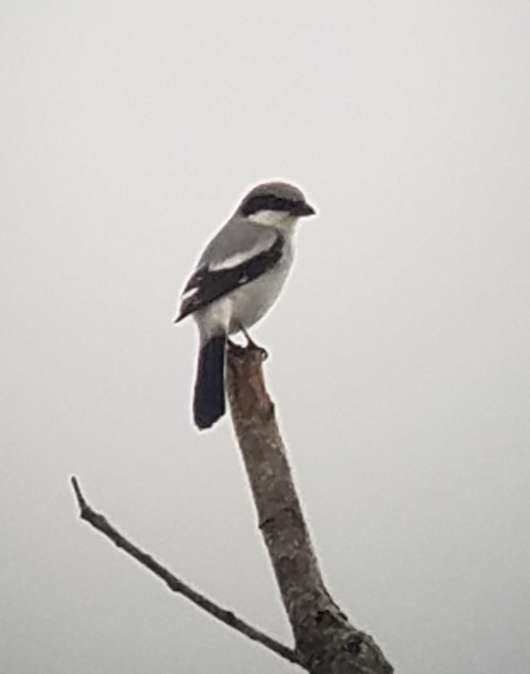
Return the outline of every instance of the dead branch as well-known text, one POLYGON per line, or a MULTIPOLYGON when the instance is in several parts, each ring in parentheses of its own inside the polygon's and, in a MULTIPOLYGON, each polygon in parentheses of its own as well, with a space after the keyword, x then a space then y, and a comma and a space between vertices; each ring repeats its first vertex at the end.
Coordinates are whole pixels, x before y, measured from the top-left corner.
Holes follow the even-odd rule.
POLYGON ((166 583, 171 590, 182 595, 217 619, 291 662, 299 665, 312 674, 392 674, 393 669, 373 639, 350 623, 326 589, 294 486, 285 448, 275 418, 274 406, 266 390, 262 371, 263 351, 255 348, 242 348, 231 344, 228 349, 227 388, 233 422, 257 510, 259 526, 276 576, 282 600, 290 622, 296 645, 294 650, 278 642, 205 597, 180 580, 148 554, 129 541, 112 526, 105 517, 91 508, 84 497, 74 476, 72 482, 82 518, 166 583))
POLYGON ((295 489, 284 445, 280 435, 275 417, 274 406, 266 390, 262 370, 263 353, 256 349, 245 349, 232 345, 228 357, 228 393, 234 426, 249 480, 258 516, 259 526, 273 566, 284 606, 288 616, 296 642, 296 651, 303 666, 313 674, 390 674, 393 670, 372 638, 352 625, 326 590, 295 489))
POLYGON ((71 481, 76 497, 80 512, 80 517, 112 541, 120 548, 157 576, 163 580, 172 591, 183 595, 193 603, 220 621, 251 639, 258 642, 290 662, 299 664, 298 657, 294 651, 255 628, 236 616, 233 612, 222 608, 180 580, 167 569, 150 556, 128 540, 109 523, 105 516, 93 510, 84 497, 76 478, 72 476, 71 481))

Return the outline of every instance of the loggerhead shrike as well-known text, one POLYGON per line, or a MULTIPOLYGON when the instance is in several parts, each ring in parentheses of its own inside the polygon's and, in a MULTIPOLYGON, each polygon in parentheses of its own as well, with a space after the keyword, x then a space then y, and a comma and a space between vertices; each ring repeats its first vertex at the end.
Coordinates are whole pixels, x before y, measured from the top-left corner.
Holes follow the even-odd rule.
POLYGON ((293 234, 299 217, 309 216, 315 213, 298 188, 282 182, 259 184, 246 195, 233 215, 207 246, 182 294, 180 310, 175 323, 192 313, 198 326, 200 346, 193 405, 194 420, 200 430, 213 425, 225 412, 224 370, 228 335, 242 330, 252 346, 247 330, 266 314, 277 298, 289 272, 293 258, 293 234))

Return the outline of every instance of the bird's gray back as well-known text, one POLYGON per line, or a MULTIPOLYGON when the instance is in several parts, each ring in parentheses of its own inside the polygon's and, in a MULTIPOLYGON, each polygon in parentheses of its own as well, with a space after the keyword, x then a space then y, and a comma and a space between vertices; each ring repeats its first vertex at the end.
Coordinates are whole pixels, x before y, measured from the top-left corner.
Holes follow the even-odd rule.
POLYGON ((277 238, 278 234, 273 228, 253 223, 246 219, 234 215, 214 237, 206 247, 199 261, 197 266, 220 264, 236 255, 245 255, 248 251, 257 254, 270 248, 277 238))

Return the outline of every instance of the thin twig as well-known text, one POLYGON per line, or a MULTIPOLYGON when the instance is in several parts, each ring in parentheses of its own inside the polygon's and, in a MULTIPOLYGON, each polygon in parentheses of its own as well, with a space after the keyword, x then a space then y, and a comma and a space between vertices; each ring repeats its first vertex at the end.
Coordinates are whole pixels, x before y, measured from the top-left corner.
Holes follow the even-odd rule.
POLYGON ((93 510, 84 497, 76 477, 72 477, 71 481, 76 497, 80 512, 80 517, 106 536, 127 553, 165 582, 172 591, 181 594, 214 617, 253 640, 258 642, 285 659, 292 663, 302 665, 295 651, 258 630, 236 616, 233 612, 220 607, 180 580, 150 556, 129 541, 113 527, 103 515, 93 510))

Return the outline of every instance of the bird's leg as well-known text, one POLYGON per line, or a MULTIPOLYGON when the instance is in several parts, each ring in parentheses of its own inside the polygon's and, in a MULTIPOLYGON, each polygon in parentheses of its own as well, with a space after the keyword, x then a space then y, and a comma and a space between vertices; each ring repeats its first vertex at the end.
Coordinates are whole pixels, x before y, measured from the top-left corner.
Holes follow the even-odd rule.
POLYGON ((245 351, 245 347, 242 346, 231 340, 231 339, 227 337, 227 349, 230 353, 239 355, 241 358, 241 356, 245 351))
POLYGON ((245 327, 240 323, 240 330, 244 335, 247 341, 247 349, 253 349, 259 351, 263 360, 267 360, 269 353, 263 348, 256 344, 249 334, 245 327))
POLYGON ((240 325, 240 330, 244 335, 247 341, 247 347, 253 348, 255 349, 259 349, 260 347, 253 341, 245 327, 241 324, 240 325))

